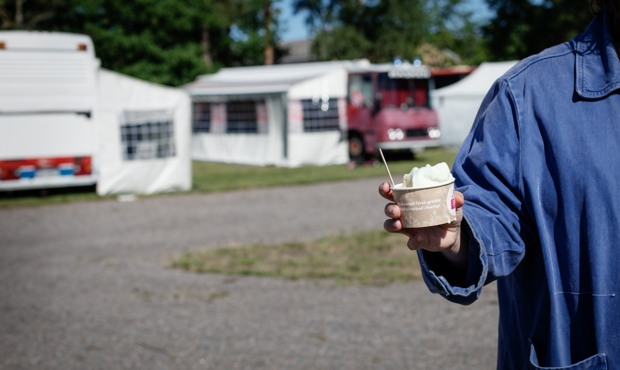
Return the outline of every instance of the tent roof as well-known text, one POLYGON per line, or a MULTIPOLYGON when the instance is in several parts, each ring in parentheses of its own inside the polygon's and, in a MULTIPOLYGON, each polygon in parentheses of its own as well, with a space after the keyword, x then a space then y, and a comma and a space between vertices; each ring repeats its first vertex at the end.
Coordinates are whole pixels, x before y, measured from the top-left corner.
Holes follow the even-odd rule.
POLYGON ((476 95, 485 95, 488 91, 494 82, 513 66, 518 62, 516 61, 508 61, 506 62, 487 62, 483 63, 470 74, 457 82, 440 89, 435 90, 434 96, 476 95))
POLYGON ((249 94, 279 93, 287 91, 294 85, 304 81, 331 73, 338 70, 361 68, 371 65, 368 60, 363 60, 319 62, 241 67, 224 68, 213 74, 199 76, 195 81, 183 86, 192 95, 226 95, 249 94))

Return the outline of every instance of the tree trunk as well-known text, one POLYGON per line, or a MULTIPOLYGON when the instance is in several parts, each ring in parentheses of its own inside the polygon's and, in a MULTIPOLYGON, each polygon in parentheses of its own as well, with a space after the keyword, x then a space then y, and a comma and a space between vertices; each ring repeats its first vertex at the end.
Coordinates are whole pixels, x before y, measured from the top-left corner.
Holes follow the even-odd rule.
POLYGON ((22 29, 23 27, 23 2, 26 0, 16 0, 15 3, 15 23, 14 28, 17 29, 22 29))
POLYGON ((271 1, 265 1, 264 12, 264 42, 265 46, 264 55, 264 65, 270 65, 274 64, 274 49, 272 43, 272 37, 271 26, 272 20, 271 5, 271 1))
POLYGON ((203 25, 201 39, 201 43, 203 54, 203 60, 207 68, 211 69, 213 66, 213 61, 210 50, 210 35, 208 27, 204 26, 203 25))

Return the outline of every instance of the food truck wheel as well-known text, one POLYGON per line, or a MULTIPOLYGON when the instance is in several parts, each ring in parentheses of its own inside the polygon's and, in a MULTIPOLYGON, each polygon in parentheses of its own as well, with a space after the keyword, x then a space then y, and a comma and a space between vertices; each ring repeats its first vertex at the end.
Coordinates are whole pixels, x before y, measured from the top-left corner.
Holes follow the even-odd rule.
POLYGON ((359 135, 355 135, 355 134, 350 136, 348 140, 349 144, 349 155, 351 160, 357 163, 363 163, 365 156, 365 149, 363 139, 359 135))

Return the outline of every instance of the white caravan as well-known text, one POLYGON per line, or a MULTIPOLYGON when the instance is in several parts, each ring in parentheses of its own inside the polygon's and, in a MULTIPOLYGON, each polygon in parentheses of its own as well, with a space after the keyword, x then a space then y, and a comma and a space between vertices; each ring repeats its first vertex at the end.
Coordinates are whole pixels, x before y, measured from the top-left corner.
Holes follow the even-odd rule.
POLYGON ((97 179, 97 126, 94 119, 97 96, 97 72, 100 64, 96 58, 92 41, 89 36, 63 33, 20 31, 1 31, 0 36, 0 190, 26 189, 94 185, 97 179))

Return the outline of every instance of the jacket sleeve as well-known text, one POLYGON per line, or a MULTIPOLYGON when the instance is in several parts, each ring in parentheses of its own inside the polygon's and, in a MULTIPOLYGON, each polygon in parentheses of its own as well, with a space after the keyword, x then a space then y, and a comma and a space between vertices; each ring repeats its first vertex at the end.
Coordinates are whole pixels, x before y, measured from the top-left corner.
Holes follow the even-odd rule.
POLYGON ((472 128, 455 159, 453 173, 456 180, 456 188, 464 194, 464 198, 462 232, 469 233, 468 256, 468 264, 465 274, 454 274, 454 268, 438 254, 420 251, 419 256, 425 282, 431 291, 442 295, 452 301, 463 304, 470 304, 479 297, 483 286, 499 277, 504 276, 512 272, 524 257, 525 244, 521 235, 522 212, 521 144, 519 134, 520 112, 507 82, 501 78, 493 86, 483 101, 472 128))

